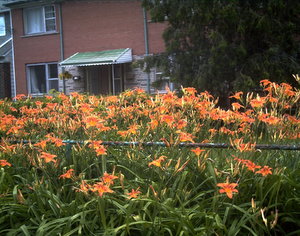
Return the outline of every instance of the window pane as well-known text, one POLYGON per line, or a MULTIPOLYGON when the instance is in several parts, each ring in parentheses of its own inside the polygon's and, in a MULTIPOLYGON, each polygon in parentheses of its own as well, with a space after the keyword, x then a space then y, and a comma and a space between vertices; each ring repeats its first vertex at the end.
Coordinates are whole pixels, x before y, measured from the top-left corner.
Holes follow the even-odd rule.
POLYGON ((4 16, 0 16, 0 36, 5 36, 6 35, 5 28, 5 21, 4 16))
POLYGON ((54 6, 45 6, 45 19, 51 18, 55 18, 55 13, 54 6))
POLYGON ((45 6, 45 18, 46 32, 50 31, 54 31, 56 30, 55 15, 55 10, 54 6, 45 6))
POLYGON ((25 34, 36 33, 43 32, 43 21, 44 23, 42 8, 34 8, 30 9, 26 9, 24 12, 24 26, 25 34))
POLYGON ((46 20, 46 32, 51 31, 55 31, 56 30, 55 19, 49 19, 51 20, 46 20))
POLYGON ((49 73, 49 78, 58 78, 58 73, 57 64, 51 64, 47 65, 50 67, 48 67, 49 73))
POLYGON ((58 80, 49 80, 49 90, 54 89, 57 91, 59 91, 58 80))
POLYGON ((29 69, 29 79, 31 91, 32 94, 43 93, 47 93, 46 80, 45 66, 43 65, 39 65, 37 66, 30 66, 29 69))

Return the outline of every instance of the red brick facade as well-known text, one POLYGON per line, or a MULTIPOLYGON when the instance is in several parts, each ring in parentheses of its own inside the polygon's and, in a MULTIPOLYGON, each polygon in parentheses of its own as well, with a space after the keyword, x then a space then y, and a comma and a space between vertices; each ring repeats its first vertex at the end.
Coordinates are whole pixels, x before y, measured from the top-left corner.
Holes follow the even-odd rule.
MULTIPOLYGON (((77 52, 88 52, 108 50, 124 48, 132 48, 132 55, 143 55, 146 53, 143 9, 140 1, 90 1, 62 1, 61 6, 64 60, 77 52)), ((12 16, 13 38, 15 67, 16 89, 17 94, 27 94, 26 64, 57 62, 61 62, 61 47, 59 13, 59 6, 56 2, 55 6, 56 16, 56 33, 32 36, 25 36, 23 28, 23 9, 11 9, 12 16)), ((148 46, 149 50, 149 54, 153 54, 162 52, 166 49, 161 35, 166 26, 166 23, 149 23, 150 17, 147 13, 148 46)))

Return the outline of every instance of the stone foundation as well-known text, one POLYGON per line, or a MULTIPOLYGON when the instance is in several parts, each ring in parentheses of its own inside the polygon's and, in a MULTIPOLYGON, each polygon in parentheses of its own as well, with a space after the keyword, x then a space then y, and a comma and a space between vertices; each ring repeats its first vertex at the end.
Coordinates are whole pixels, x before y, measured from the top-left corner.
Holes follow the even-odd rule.
MULTIPOLYGON (((84 67, 68 67, 64 69, 64 70, 69 72, 72 76, 73 77, 69 79, 65 79, 65 94, 68 95, 71 93, 75 92, 80 93, 84 93, 85 91, 85 78, 84 67), (80 79, 78 80, 73 80, 74 76, 78 77, 79 75, 80 79)), ((63 92, 63 80, 59 80, 59 91, 62 92, 63 92)), ((62 69, 60 66, 58 71, 59 75, 62 71, 62 69)))

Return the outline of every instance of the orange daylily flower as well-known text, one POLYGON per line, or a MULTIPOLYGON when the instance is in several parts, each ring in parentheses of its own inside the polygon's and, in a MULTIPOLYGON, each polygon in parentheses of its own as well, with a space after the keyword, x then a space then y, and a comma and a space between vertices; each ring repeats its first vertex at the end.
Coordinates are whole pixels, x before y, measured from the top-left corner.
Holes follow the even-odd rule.
POLYGON ((122 135, 120 136, 124 137, 130 132, 126 131, 118 131, 117 134, 122 135))
POLYGON ((93 188, 91 190, 94 192, 98 191, 100 197, 102 197, 104 193, 111 193, 115 192, 113 191, 106 185, 102 182, 100 182, 98 183, 93 185, 93 188))
POLYGON ((250 105, 254 108, 257 108, 261 106, 265 103, 265 98, 263 97, 259 97, 255 99, 253 99, 250 101, 250 105))
POLYGON ((102 123, 98 123, 96 126, 97 129, 102 132, 102 131, 105 132, 110 130, 112 128, 104 126, 104 124, 102 123))
POLYGON ((88 193, 89 189, 90 188, 92 187, 83 180, 82 181, 82 182, 80 186, 80 191, 84 192, 86 195, 88 193))
POLYGON ((246 164, 248 163, 248 160, 241 159, 233 155, 231 156, 235 157, 234 160, 237 160, 239 163, 246 164))
POLYGON ((180 142, 191 141, 189 142, 195 143, 193 140, 194 136, 192 136, 192 134, 187 133, 179 131, 176 131, 176 133, 180 133, 180 142))
POLYGON ((145 90, 137 87, 134 88, 135 91, 138 95, 146 92, 145 91, 145 90))
POLYGON ((64 93, 60 93, 58 96, 58 98, 62 99, 63 100, 69 99, 68 98, 64 93))
POLYGON ((17 112, 17 109, 13 108, 15 107, 10 107, 10 110, 14 112, 17 112))
MULTIPOLYGON (((50 110, 54 110, 54 108, 59 104, 55 103, 48 103, 46 107, 50 109, 50 110)), ((52 97, 51 98, 52 100, 52 97)))
POLYGON ((234 135, 236 131, 232 131, 229 129, 225 127, 221 127, 219 130, 219 133, 229 134, 230 135, 234 135))
POLYGON ((262 121, 269 124, 270 125, 272 125, 280 123, 280 119, 276 117, 270 116, 271 117, 262 119, 262 121))
POLYGON ((107 155, 107 152, 106 154, 107 149, 102 145, 99 146, 95 148, 97 155, 98 156, 103 155, 107 155))
POLYGON ((24 128, 21 126, 12 126, 6 134, 7 135, 11 133, 16 134, 18 134, 20 129, 24 128))
POLYGON ((158 126, 159 123, 158 120, 153 120, 155 119, 151 120, 152 121, 147 123, 150 124, 151 128, 154 129, 158 126))
POLYGON ((177 123, 177 129, 180 130, 187 126, 187 122, 188 123, 185 119, 180 119, 177 123))
POLYGON ((50 95, 45 95, 45 99, 46 98, 49 100, 53 100, 53 97, 50 95))
POLYGON ((137 194, 141 193, 141 192, 137 190, 141 187, 138 187, 136 190, 132 189, 130 193, 126 193, 126 195, 130 196, 126 199, 137 198, 137 194))
POLYGON ((43 151, 45 149, 47 144, 48 140, 41 140, 41 141, 36 143, 36 144, 33 145, 36 146, 42 149, 43 151))
POLYGON ((85 103, 85 104, 80 105, 80 109, 79 110, 84 113, 87 113, 91 111, 90 105, 85 103))
POLYGON ((292 86, 286 83, 282 83, 279 85, 287 90, 292 90, 292 86))
POLYGON ((238 100, 240 100, 240 96, 243 95, 243 92, 236 92, 235 95, 228 97, 230 98, 234 98, 238 100))
POLYGON ((88 194, 90 188, 91 190, 92 186, 88 184, 83 180, 81 180, 80 188, 72 187, 77 190, 75 191, 78 192, 83 192, 84 194, 88 194))
POLYGON ((11 164, 5 160, 3 159, 1 160, 0 161, 0 166, 3 167, 6 165, 9 166, 11 166, 11 164))
POLYGON ((167 156, 163 156, 159 157, 159 159, 153 161, 148 164, 149 168, 152 164, 153 165, 160 167, 161 167, 161 161, 164 161, 164 158, 167 156))
POLYGON ((203 91, 205 92, 201 92, 200 95, 204 97, 204 98, 209 100, 209 98, 215 99, 214 98, 211 94, 210 95, 208 91, 203 91))
POLYGON ((92 148, 96 151, 97 155, 98 156, 103 155, 107 155, 106 151, 108 150, 102 145, 101 146, 102 141, 100 140, 96 141, 98 140, 92 140, 94 141, 88 140, 86 141, 90 142, 88 146, 91 148, 92 148))
POLYGON ((206 150, 201 149, 198 147, 195 149, 191 149, 192 153, 193 152, 198 156, 203 152, 206 150))
POLYGON ((183 88, 183 91, 185 91, 189 94, 193 94, 192 95, 198 92, 197 91, 195 88, 191 87, 186 87, 188 88, 183 88))
POLYGON ((117 176, 111 175, 105 172, 104 174, 104 178, 103 176, 102 179, 106 185, 107 183, 108 187, 110 184, 114 184, 113 181, 113 180, 119 178, 117 176))
POLYGON ((129 132, 135 135, 136 134, 138 129, 139 129, 140 126, 135 124, 131 125, 128 127, 128 132, 129 132))
POLYGON ((71 169, 69 170, 64 174, 59 177, 59 180, 61 178, 65 179, 66 178, 73 178, 71 177, 75 175, 73 174, 74 170, 72 169, 71 169))
POLYGON ((213 128, 211 129, 209 129, 208 132, 211 132, 211 136, 212 136, 219 130, 217 130, 213 128))
POLYGON ((268 80, 266 79, 264 80, 262 80, 259 82, 263 84, 263 86, 266 86, 272 83, 268 80))
POLYGON ((162 121, 167 123, 169 126, 173 124, 174 120, 175 121, 173 117, 169 115, 163 115, 162 117, 162 121))
POLYGON ((293 96, 297 93, 291 90, 287 90, 287 88, 284 92, 285 95, 289 96, 293 96))
POLYGON ((131 97, 134 93, 134 91, 130 90, 126 92, 124 92, 124 96, 126 96, 131 97))
POLYGON ((240 110, 238 109, 243 108, 245 107, 238 103, 233 103, 231 104, 233 108, 233 110, 240 110))
POLYGON ((233 195, 233 191, 234 192, 238 193, 238 190, 234 188, 238 186, 238 184, 234 183, 229 184, 229 179, 227 176, 227 180, 226 183, 218 183, 217 186, 222 188, 224 189, 219 190, 219 193, 224 193, 224 192, 226 193, 228 197, 232 199, 233 195))
POLYGON ((264 177, 269 174, 273 174, 272 173, 271 169, 273 169, 267 166, 264 166, 261 170, 256 172, 257 173, 263 174, 261 175, 264 177))
POLYGON ((55 137, 51 138, 51 141, 57 146, 55 147, 59 147, 65 145, 67 144, 63 143, 63 140, 58 138, 53 138, 55 137))
POLYGON ((177 97, 178 96, 174 95, 175 91, 174 92, 170 92, 169 88, 167 86, 166 89, 168 91, 167 94, 163 95, 162 99, 163 99, 164 102, 169 103, 173 103, 174 101, 177 97))
POLYGON ((262 167, 259 165, 257 165, 249 160, 248 159, 246 163, 245 163, 248 168, 249 171, 253 171, 254 173, 255 169, 258 169, 262 167))
POLYGON ((25 98, 27 97, 23 94, 19 94, 12 99, 15 100, 15 99, 18 100, 22 100, 23 96, 25 98))
POLYGON ((93 116, 90 116, 86 118, 86 124, 87 128, 96 126, 98 124, 99 120, 97 117, 93 116))
POLYGON ((269 102, 274 103, 278 103, 278 99, 271 96, 269 98, 269 102))
POLYGON ((88 147, 90 148, 94 148, 95 149, 100 147, 102 143, 102 141, 100 140, 85 140, 89 143, 88 147))
POLYGON ((42 106, 43 104, 43 102, 39 101, 37 101, 35 102, 36 106, 42 106))
POLYGON ((49 153, 43 152, 41 152, 41 154, 40 158, 46 159, 45 160, 46 164, 47 163, 51 161, 55 163, 57 162, 53 159, 58 156, 49 153))

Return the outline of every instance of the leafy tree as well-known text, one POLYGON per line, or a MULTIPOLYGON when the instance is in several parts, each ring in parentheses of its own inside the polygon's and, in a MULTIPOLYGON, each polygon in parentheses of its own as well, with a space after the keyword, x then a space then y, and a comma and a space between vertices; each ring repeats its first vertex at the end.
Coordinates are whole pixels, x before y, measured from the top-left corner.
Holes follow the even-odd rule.
POLYGON ((143 4, 150 12, 153 21, 160 22, 168 19, 168 26, 163 33, 163 37, 166 47, 166 53, 148 57, 143 61, 147 63, 147 69, 155 65, 160 66, 171 76, 171 80, 176 81, 185 86, 192 86, 200 90, 207 90, 218 96, 223 95, 227 96, 229 91, 241 90, 246 91, 259 86, 259 81, 266 78, 279 83, 283 82, 294 83, 293 74, 299 73, 300 69, 299 61, 300 57, 300 1, 286 0, 155 0, 143 0, 143 4))

